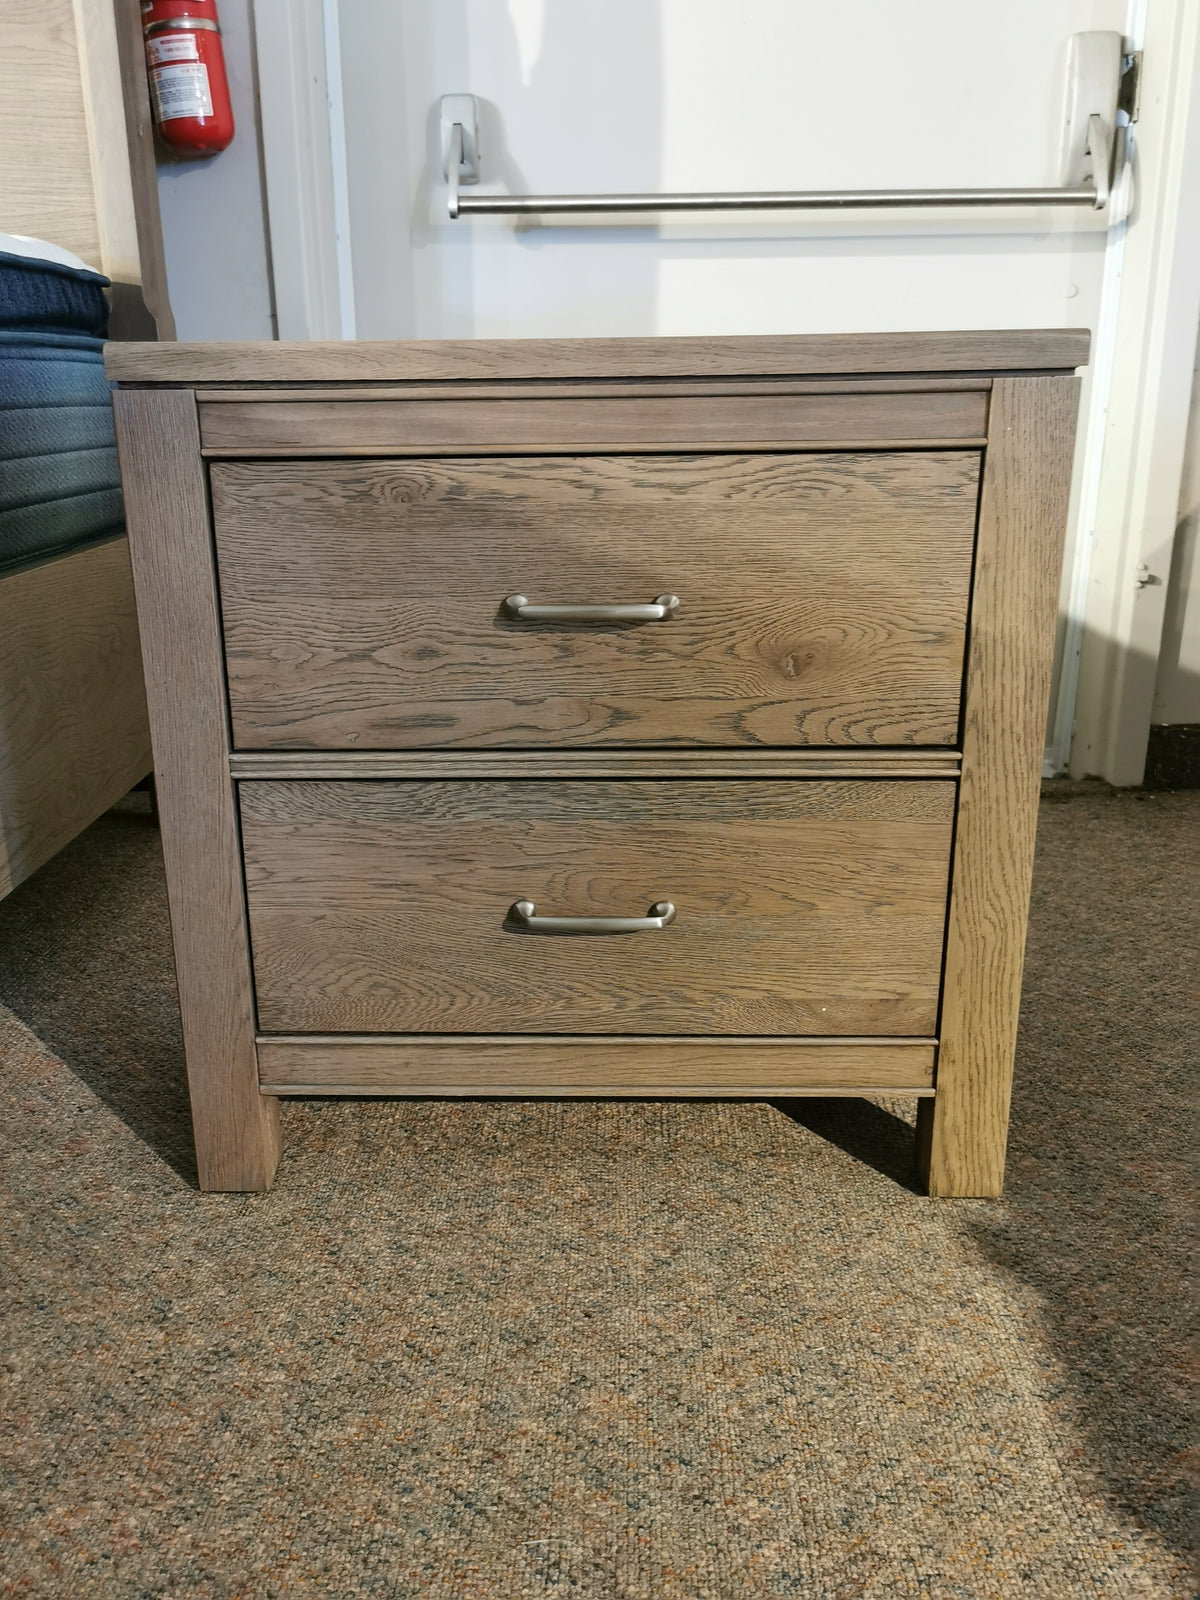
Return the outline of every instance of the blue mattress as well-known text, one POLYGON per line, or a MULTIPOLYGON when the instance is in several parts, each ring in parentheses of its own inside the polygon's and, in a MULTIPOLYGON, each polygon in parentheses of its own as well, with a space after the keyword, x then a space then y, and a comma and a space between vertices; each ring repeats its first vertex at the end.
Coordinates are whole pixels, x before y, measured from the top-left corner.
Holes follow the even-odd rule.
POLYGON ((101 355, 109 310, 103 292, 109 280, 96 273, 0 252, 0 572, 115 535, 124 528, 109 390, 101 355))

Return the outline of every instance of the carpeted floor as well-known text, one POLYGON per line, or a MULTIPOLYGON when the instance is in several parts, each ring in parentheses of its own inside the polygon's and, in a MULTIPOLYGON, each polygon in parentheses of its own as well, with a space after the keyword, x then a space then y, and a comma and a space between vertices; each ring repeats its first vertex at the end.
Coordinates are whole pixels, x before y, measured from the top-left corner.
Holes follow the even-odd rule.
POLYGON ((915 1193, 904 1110, 863 1101, 763 1104, 285 1102, 285 1153, 276 1188, 264 1197, 200 1196, 192 1170, 157 836, 134 796, 0 907, 4 1349, 0 1595, 68 1597, 456 1596, 656 1600, 1159 1597, 1191 1595, 1186 1488, 1187 1231, 1200 796, 1119 794, 1097 789, 1044 802, 1007 1194, 1003 1202, 933 1202, 915 1193))

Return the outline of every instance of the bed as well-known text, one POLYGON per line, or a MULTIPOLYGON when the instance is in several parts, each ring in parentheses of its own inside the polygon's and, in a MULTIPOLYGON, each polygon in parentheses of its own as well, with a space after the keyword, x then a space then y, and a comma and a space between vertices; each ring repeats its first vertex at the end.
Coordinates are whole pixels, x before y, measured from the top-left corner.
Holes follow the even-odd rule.
POLYGON ((149 773, 151 762, 143 680, 102 346, 107 320, 106 279, 66 252, 33 240, 0 235, 0 898, 7 894, 149 773))
POLYGON ((173 339, 157 193, 155 144, 146 78, 140 8, 123 0, 42 0, 0 10, 0 251, 6 255, 5 320, 0 326, 0 516, 0 900, 150 771, 145 692, 100 351, 107 300, 110 338, 173 339))

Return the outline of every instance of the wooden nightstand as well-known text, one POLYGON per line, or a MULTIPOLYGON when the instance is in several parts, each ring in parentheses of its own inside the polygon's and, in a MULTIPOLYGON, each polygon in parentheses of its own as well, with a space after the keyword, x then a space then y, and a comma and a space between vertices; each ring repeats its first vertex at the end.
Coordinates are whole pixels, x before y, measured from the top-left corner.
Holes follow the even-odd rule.
POLYGON ((279 1157, 277 1097, 286 1094, 753 1096, 884 1093, 920 1096, 919 1155, 933 1195, 992 1195, 1000 1192, 1054 619, 1084 332, 1052 331, 887 336, 306 345, 109 346, 150 712, 201 1183, 212 1190, 266 1187, 279 1157))

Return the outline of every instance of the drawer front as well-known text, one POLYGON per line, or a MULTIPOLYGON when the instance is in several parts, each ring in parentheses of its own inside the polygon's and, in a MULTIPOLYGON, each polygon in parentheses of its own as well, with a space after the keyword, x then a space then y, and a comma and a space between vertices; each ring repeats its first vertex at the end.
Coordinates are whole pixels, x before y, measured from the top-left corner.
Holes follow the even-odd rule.
POLYGON ((291 454, 510 452, 730 449, 743 445, 778 448, 885 443, 975 441, 985 434, 988 396, 983 390, 898 393, 768 394, 596 397, 563 396, 479 399, 455 395, 440 399, 227 400, 199 405, 202 440, 206 449, 243 453, 284 452, 291 454))
POLYGON ((357 749, 633 746, 954 745, 957 737, 979 466, 974 450, 793 455, 494 458, 213 463, 211 477, 234 742, 238 749, 357 749), (508 596, 542 605, 649 604, 669 594, 680 602, 658 621, 513 615, 508 596))
POLYGON ((935 1030, 954 800, 952 781, 646 781, 242 782, 240 796, 248 901, 260 1028, 272 1033, 470 1033, 887 1036, 929 1036, 935 1030), (635 918, 666 925, 626 932, 578 932, 541 922, 545 918, 635 918), (674 919, 651 906, 672 903, 674 919))

